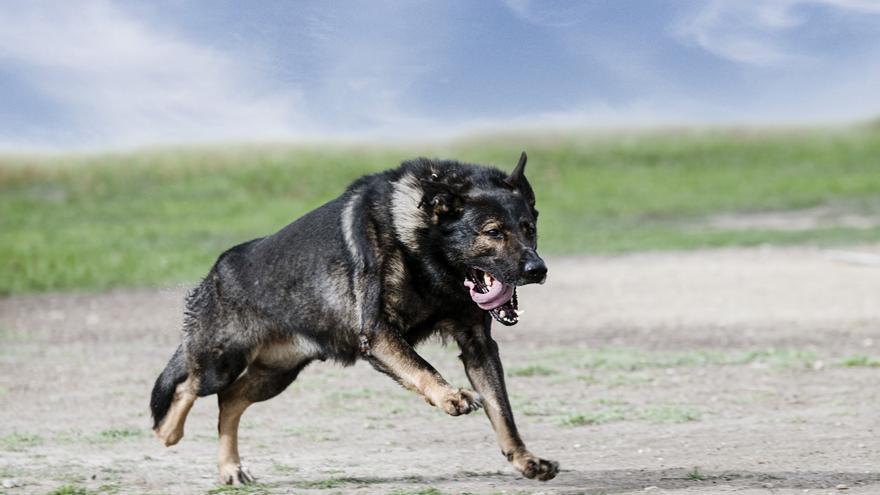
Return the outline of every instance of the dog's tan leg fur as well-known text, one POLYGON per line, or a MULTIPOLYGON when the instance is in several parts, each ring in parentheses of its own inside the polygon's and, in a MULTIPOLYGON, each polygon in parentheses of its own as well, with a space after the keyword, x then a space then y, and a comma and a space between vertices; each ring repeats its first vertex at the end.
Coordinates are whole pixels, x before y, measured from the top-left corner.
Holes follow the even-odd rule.
POLYGON ((219 414, 218 425, 219 440, 218 457, 218 465, 220 481, 225 484, 237 485, 255 481, 252 475, 242 467, 238 449, 238 431, 241 416, 253 402, 246 397, 247 390, 252 381, 252 373, 249 369, 229 387, 218 395, 219 414))
POLYGON ((218 465, 221 482, 228 484, 238 484, 253 481, 252 477, 242 468, 238 448, 238 429, 241 416, 251 403, 240 397, 227 400, 221 399, 218 425, 219 435, 218 465))
POLYGON ((401 337, 391 330, 377 334, 370 349, 371 357, 383 370, 391 375, 407 388, 422 395, 427 402, 454 416, 469 413, 481 407, 480 397, 473 391, 451 387, 448 382, 401 337))
POLYGON ((504 381, 504 374, 496 343, 490 336, 488 327, 476 326, 470 331, 463 331, 456 336, 462 352, 461 357, 468 377, 476 391, 482 394, 486 413, 496 433, 498 442, 502 452, 513 465, 528 478, 536 478, 545 482, 558 474, 558 466, 556 462, 537 457, 527 449, 516 428, 504 381))
POLYGON ((193 405, 197 397, 196 392, 198 384, 197 379, 190 377, 183 382, 177 385, 171 405, 166 416, 161 423, 154 431, 158 438, 168 447, 172 446, 179 442, 184 434, 184 426, 187 416, 193 405))

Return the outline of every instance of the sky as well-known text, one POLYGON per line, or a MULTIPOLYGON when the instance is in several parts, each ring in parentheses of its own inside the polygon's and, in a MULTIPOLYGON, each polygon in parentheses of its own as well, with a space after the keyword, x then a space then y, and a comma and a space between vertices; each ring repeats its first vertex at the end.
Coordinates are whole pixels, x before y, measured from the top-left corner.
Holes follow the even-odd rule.
POLYGON ((353 1, 128 0, 0 1, 0 150, 115 148, 168 143, 339 138, 394 139, 443 137, 485 131, 533 128, 830 123, 880 118, 880 0, 659 0, 555 1, 551 0, 353 1))

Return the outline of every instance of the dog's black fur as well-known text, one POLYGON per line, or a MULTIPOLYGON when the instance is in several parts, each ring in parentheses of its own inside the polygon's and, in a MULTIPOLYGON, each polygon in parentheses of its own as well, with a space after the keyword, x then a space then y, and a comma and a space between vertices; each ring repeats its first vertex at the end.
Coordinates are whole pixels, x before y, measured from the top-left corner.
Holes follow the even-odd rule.
MULTIPOLYGON (((223 253, 202 283, 187 296, 183 340, 156 381, 151 400, 155 431, 170 446, 180 439, 186 414, 196 396, 220 395, 221 477, 224 482, 246 482, 252 479, 240 466, 236 443, 223 440, 236 437, 238 418, 248 404, 269 399, 284 390, 310 361, 331 359, 349 365, 362 358, 452 415, 467 413, 481 406, 481 394, 504 453, 528 478, 553 479, 558 465, 530 454, 517 434, 507 397, 497 347, 490 335, 491 315, 476 305, 462 281, 484 271, 503 283, 514 285, 543 281, 546 269, 536 252, 535 196, 524 174, 525 154, 509 176, 497 169, 452 161, 418 159, 402 163, 401 167, 358 179, 340 197, 307 214, 272 235, 240 244, 223 253), (453 338, 459 345, 468 376, 477 392, 452 388, 412 348, 424 339, 437 333, 453 338)), ((517 322, 515 316, 500 320, 496 310, 493 316, 508 325, 517 322)))

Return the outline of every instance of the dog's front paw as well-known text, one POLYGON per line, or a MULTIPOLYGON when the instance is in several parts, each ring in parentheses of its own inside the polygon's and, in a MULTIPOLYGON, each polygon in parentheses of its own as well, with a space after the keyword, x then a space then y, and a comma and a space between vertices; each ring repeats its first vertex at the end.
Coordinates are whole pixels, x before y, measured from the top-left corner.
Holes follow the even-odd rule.
POLYGON ((473 391, 465 389, 450 389, 437 404, 439 408, 443 410, 450 415, 456 416, 472 412, 482 407, 482 402, 479 394, 473 391))
POLYGON ((526 478, 533 479, 537 479, 541 481, 547 481, 554 478, 557 474, 559 469, 558 463, 554 461, 542 459, 526 451, 522 451, 513 455, 511 462, 526 478))

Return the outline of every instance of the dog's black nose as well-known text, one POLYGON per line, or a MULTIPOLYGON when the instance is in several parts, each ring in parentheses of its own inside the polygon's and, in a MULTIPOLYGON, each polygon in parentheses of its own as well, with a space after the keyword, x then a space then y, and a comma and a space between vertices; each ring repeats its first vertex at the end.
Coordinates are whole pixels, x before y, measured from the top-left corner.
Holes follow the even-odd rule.
POLYGON ((528 260, 523 267, 523 273, 528 283, 539 282, 539 283, 544 281, 548 270, 542 259, 535 257, 535 258, 528 260))

